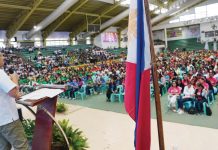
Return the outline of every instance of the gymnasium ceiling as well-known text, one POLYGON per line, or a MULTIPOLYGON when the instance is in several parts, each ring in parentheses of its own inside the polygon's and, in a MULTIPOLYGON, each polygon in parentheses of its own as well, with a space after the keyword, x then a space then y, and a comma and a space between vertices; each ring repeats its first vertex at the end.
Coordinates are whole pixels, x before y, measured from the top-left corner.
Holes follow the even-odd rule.
MULTIPOLYGON (((6 30, 10 29, 12 33, 17 30, 30 30, 44 19, 49 15, 59 6, 65 1, 63 0, 0 0, 0 30, 6 30), (34 2, 38 4, 36 6, 34 2), (15 24, 13 28, 11 26, 15 24)), ((87 22, 91 23, 93 20, 97 20, 93 23, 97 24, 101 24, 119 14, 129 8, 126 6, 121 5, 115 6, 117 4, 112 4, 104 2, 101 0, 80 0, 70 8, 54 22, 44 29, 44 31, 48 31, 49 34, 54 31, 49 28, 55 27, 55 31, 65 31, 74 32, 80 29, 81 30, 81 25, 87 24, 87 22), (68 15, 72 11, 76 11, 72 15, 63 21, 59 26, 55 26, 59 21, 68 15), (105 14, 103 13, 109 9, 112 9, 105 14)), ((168 0, 168 4, 164 6, 164 0, 150 0, 150 2, 161 7, 168 7, 174 0, 168 0)), ((123 29, 127 27, 128 21, 128 16, 120 21, 114 24, 114 25, 119 27, 123 29)), ((156 17, 154 11, 151 11, 151 17, 156 17)), ((86 31, 86 27, 84 29, 83 27, 82 31, 86 31)))

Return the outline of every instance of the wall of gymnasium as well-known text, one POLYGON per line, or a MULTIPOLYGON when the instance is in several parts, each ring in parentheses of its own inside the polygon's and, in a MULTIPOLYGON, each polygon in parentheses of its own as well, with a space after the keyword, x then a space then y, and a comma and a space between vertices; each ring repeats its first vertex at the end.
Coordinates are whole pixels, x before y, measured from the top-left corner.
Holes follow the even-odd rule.
MULTIPOLYGON (((200 49, 204 48, 204 44, 201 44, 199 40, 200 34, 200 25, 190 25, 192 26, 180 27, 179 27, 167 29, 167 37, 168 49, 170 49, 172 50, 177 48, 182 49, 187 49, 191 50, 196 48, 200 49)), ((159 30, 157 31, 153 31, 153 36, 154 40, 160 40, 165 41, 164 30, 159 30)))
POLYGON ((102 47, 102 44, 101 35, 99 35, 95 37, 93 42, 94 42, 95 45, 99 47, 102 47))
MULTIPOLYGON (((46 44, 47 46, 56 45, 60 45, 64 44, 65 45, 69 45, 69 32, 53 32, 46 40, 46 44)), ((11 44, 15 46, 13 47, 20 47, 20 42, 24 41, 26 40, 24 36, 29 31, 19 31, 18 30, 11 40, 11 44), (15 40, 14 37, 16 37, 17 41, 18 42, 13 41, 15 40)), ((29 40, 34 41, 34 46, 38 47, 43 45, 42 39, 41 32, 39 32, 29 40)), ((6 31, 4 30, 0 30, 0 47, 4 47, 5 46, 4 42, 6 39, 6 31)))
POLYGON ((69 45, 70 43, 69 36, 69 32, 54 32, 50 34, 46 40, 46 46, 52 46, 65 45, 69 45))
MULTIPOLYGON (((62 45, 59 43, 63 43, 65 45, 69 45, 69 32, 53 32, 51 35, 50 34, 46 40, 46 46, 57 45, 62 45)), ((118 48, 119 46, 118 39, 114 42, 104 42, 103 38, 103 34, 106 32, 113 32, 117 33, 117 28, 115 27, 110 27, 101 34, 96 37, 93 44, 95 44, 100 47, 105 48, 118 48)), ((25 34, 29 31, 18 31, 13 37, 11 41, 11 44, 15 46, 13 47, 18 47, 20 46, 19 42, 22 41, 27 40, 24 38, 24 34, 25 34), (18 42, 14 42, 14 38, 15 36, 18 42)), ((41 33, 40 31, 39 33, 33 36, 33 37, 29 40, 34 41, 35 46, 38 47, 43 45, 41 33)), ((4 42, 6 39, 6 31, 4 30, 0 30, 0 47, 4 47, 5 46, 4 42)), ((122 39, 122 36, 127 36, 127 29, 123 31, 122 30, 121 37, 122 39)), ((121 47, 126 47, 127 43, 128 42, 121 41, 121 47)), ((77 44, 77 42, 75 41, 73 41, 73 45, 77 44)), ((89 43, 86 44, 90 44, 90 40, 89 38, 89 43)))
MULTIPOLYGON (((213 42, 214 41, 214 37, 205 37, 205 32, 211 31, 215 31, 212 29, 213 28, 211 27, 215 25, 217 27, 216 30, 218 30, 218 26, 218 21, 212 21, 214 22, 201 23, 200 28, 201 35, 201 39, 204 43, 204 41, 213 42)), ((218 38, 216 35, 215 38, 218 38)), ((216 39, 217 40, 218 42, 218 39, 216 39)))
MULTIPOLYGON (((200 37, 200 26, 198 25, 193 25, 191 26, 183 27, 179 27, 167 29, 167 40, 169 41, 185 39, 196 38, 200 37)), ((161 30, 153 31, 153 39, 155 40, 159 40, 157 39, 164 41, 165 41, 164 30, 164 29, 161 30)))
MULTIPOLYGON (((196 49, 204 49, 205 47, 205 42, 208 42, 209 44, 209 49, 213 49, 213 45, 214 39, 215 37, 217 42, 218 41, 218 37, 217 36, 213 37, 206 37, 204 32, 213 31, 212 26, 217 26, 217 29, 215 30, 218 30, 218 21, 213 21, 209 22, 201 23, 197 25, 192 25, 184 27, 177 27, 169 29, 166 30, 175 30, 176 33, 176 30, 181 30, 182 35, 175 37, 168 37, 168 47, 171 49, 179 48, 196 49)), ((153 31, 153 36, 154 40, 161 39, 159 40, 165 41, 164 36, 164 30, 159 30, 157 31, 153 31)))
MULTIPOLYGON (((190 14, 195 14, 195 8, 193 8, 181 13, 181 14, 166 20, 163 22, 153 27, 153 30, 158 31, 162 30, 161 31, 161 33, 163 41, 164 41, 164 28, 171 28, 169 29, 176 28, 182 28, 182 36, 174 38, 168 38, 168 45, 170 46, 174 43, 181 43, 179 44, 183 46, 181 47, 190 47, 190 44, 192 49, 195 47, 198 49, 203 49, 205 46, 205 42, 208 41, 209 43, 209 49, 213 49, 213 45, 214 37, 205 37, 205 33, 203 32, 213 31, 211 27, 211 26, 215 24, 218 28, 218 21, 215 21, 218 19, 208 19, 208 18, 193 20, 186 21, 174 23, 169 23, 169 21, 175 20, 181 17, 182 16, 190 14), (195 37, 196 36, 191 37, 193 36, 190 37, 188 32, 184 31, 187 27, 191 26, 194 25, 198 25, 199 27, 199 36, 195 37)), ((207 1, 200 4, 194 7, 196 7, 203 6, 211 4, 217 3, 217 0, 207 0, 207 1)), ((161 37, 160 35, 159 35, 155 37, 161 37)), ((218 40, 218 37, 216 37, 217 38, 218 40)))
POLYGON ((6 33, 6 32, 2 30, 0 30, 0 48, 6 47, 5 46, 4 42, 6 35, 5 37, 6 33))
POLYGON ((125 29, 121 32, 121 42, 120 45, 121 43, 121 48, 127 48, 128 46, 128 29, 127 28, 125 29))

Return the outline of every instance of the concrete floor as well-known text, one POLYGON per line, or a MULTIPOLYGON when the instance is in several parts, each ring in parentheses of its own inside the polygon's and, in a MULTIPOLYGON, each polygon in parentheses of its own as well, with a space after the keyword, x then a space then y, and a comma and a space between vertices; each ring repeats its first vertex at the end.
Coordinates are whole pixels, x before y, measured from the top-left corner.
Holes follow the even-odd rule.
MULTIPOLYGON (((58 119, 69 119, 71 124, 76 128, 80 128, 88 139, 89 146, 90 146, 89 150, 134 150, 133 142, 134 140, 134 123, 128 115, 124 114, 107 111, 99 110, 80 106, 72 105, 68 105, 68 111, 64 114, 57 114, 56 117, 58 119)), ((217 142, 218 136, 218 130, 202 127, 193 126, 175 123, 168 122, 164 122, 165 149, 168 150, 218 150, 217 142)), ((151 150, 158 150, 158 139, 156 122, 155 118, 151 120, 152 132, 151 130, 152 135, 151 150)), ((25 118, 35 118, 23 107, 23 114, 25 118)))
MULTIPOLYGON (((200 115, 201 114, 192 115, 185 113, 182 115, 177 114, 179 113, 172 113, 174 112, 168 110, 167 103, 167 94, 165 94, 165 95, 161 97, 161 104, 162 116, 164 121, 182 124, 186 124, 188 125, 205 127, 210 128, 218 129, 218 97, 214 104, 213 103, 210 107, 212 111, 212 116, 200 115)), ((108 111, 126 114, 126 109, 125 111, 124 103, 119 103, 118 101, 114 102, 106 102, 106 97, 103 93, 102 95, 97 95, 89 96, 84 100, 83 101, 79 99, 75 100, 64 99, 60 99, 57 101, 61 102, 74 105, 78 105, 81 106, 95 109, 108 111)), ((151 117, 152 119, 156 119, 156 110, 155 103, 154 99, 152 99, 151 104, 151 117)))

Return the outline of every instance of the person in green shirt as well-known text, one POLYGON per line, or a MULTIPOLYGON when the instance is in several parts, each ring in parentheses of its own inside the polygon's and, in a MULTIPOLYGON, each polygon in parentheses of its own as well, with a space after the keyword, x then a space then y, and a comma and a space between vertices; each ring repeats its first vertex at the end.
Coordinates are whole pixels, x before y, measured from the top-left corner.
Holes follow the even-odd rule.
POLYGON ((94 84, 92 79, 89 75, 88 78, 86 82, 87 83, 86 88, 86 94, 89 95, 91 94, 90 91, 91 88, 93 88, 94 84))

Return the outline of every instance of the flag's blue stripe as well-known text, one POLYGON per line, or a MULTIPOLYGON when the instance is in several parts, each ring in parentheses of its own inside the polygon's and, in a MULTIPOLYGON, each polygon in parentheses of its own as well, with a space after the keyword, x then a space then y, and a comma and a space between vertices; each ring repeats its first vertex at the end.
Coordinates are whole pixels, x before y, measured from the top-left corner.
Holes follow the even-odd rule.
POLYGON ((143 9, 144 11, 144 0, 137 0, 137 60, 136 64, 137 62, 136 83, 136 117, 135 138, 135 145, 136 147, 137 136, 137 132, 136 134, 138 122, 138 115, 139 105, 140 91, 141 73, 143 72, 145 64, 144 61, 144 50, 145 46, 144 37, 144 14, 145 16, 143 9))

